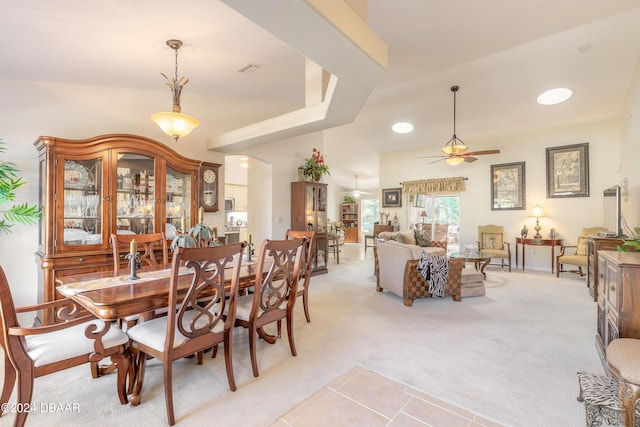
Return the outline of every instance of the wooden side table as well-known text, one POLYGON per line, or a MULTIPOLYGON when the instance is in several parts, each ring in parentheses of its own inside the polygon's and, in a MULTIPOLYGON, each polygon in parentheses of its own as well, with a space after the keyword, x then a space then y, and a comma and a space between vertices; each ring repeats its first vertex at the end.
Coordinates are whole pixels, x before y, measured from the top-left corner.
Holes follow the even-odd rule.
POLYGON ((518 258, 518 244, 522 244, 522 269, 525 269, 525 245, 536 246, 551 246, 551 273, 554 274, 555 262, 555 246, 562 246, 563 239, 552 239, 544 238, 540 239, 528 238, 516 238, 515 256, 516 262, 516 269, 519 263, 518 258))

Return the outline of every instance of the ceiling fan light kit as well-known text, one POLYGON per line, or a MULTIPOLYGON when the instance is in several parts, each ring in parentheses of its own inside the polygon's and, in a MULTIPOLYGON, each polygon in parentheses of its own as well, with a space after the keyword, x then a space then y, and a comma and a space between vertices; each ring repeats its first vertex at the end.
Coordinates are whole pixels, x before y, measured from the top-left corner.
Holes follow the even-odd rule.
POLYGON ((475 161, 478 159, 474 155, 499 154, 501 150, 487 150, 472 152, 467 152, 468 147, 466 145, 461 139, 457 138, 456 131, 456 93, 460 88, 456 84, 450 88, 452 90, 454 99, 453 120, 453 136, 445 145, 442 149, 442 152, 447 156, 426 156, 426 158, 431 158, 438 157, 439 159, 430 163, 434 163, 441 160, 450 165, 457 165, 465 162, 470 163, 475 161))
POLYGON ((178 51, 182 45, 182 41, 173 39, 169 39, 166 44, 175 51, 175 76, 172 81, 163 73, 160 74, 167 80, 167 84, 172 92, 173 104, 171 112, 159 112, 152 115, 151 118, 162 130, 176 141, 181 137, 188 135, 193 129, 199 126, 199 121, 191 116, 181 113, 180 98, 183 87, 190 81, 184 77, 178 78, 178 51))

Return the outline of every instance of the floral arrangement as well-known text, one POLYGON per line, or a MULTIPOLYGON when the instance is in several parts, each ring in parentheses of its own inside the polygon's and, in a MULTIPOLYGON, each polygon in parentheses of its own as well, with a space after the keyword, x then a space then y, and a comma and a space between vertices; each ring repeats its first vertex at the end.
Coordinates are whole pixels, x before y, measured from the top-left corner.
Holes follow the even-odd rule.
POLYGON ((312 155, 311 158, 306 158, 303 168, 305 177, 309 177, 318 182, 324 174, 330 175, 329 168, 326 164, 323 156, 321 152, 314 147, 312 151, 312 155))

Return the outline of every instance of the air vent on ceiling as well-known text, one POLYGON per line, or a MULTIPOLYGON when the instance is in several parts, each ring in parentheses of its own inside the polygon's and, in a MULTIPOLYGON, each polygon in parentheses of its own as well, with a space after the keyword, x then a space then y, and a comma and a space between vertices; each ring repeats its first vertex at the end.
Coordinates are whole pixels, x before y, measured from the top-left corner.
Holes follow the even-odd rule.
POLYGON ((258 69, 259 67, 259 65, 249 63, 245 65, 236 70, 238 72, 243 73, 247 73, 252 72, 258 69))

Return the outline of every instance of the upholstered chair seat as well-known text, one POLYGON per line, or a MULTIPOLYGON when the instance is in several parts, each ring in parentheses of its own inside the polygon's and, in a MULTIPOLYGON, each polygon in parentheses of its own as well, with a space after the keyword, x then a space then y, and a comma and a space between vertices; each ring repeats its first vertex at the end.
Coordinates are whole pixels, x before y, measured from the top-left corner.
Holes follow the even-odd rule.
MULTIPOLYGON (((100 320, 96 320, 80 324, 62 330, 40 335, 30 335, 25 337, 25 341, 27 353, 32 360, 35 367, 43 366, 79 356, 84 354, 88 354, 94 351, 94 340, 85 337, 85 332, 90 325, 95 325, 97 330, 101 330, 105 327, 105 323, 100 320)), ((110 327, 106 334, 102 337, 102 341, 105 348, 109 348, 124 345, 128 342, 128 335, 120 329, 115 327, 110 327)))
POLYGON ((588 228, 583 228, 576 245, 562 245, 560 253, 556 258, 556 276, 559 277, 560 272, 571 272, 579 274, 581 277, 584 276, 583 266, 585 269, 588 265, 588 235, 595 235, 600 231, 606 231, 606 227, 590 227, 588 228), (566 269, 564 265, 572 265, 577 267, 577 269, 571 270, 566 269))

